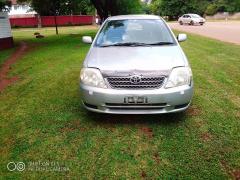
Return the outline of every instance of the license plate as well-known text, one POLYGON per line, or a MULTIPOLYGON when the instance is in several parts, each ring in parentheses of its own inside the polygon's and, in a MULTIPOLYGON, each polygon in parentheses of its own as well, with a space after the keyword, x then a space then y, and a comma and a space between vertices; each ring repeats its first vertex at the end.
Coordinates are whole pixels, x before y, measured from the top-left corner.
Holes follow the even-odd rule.
POLYGON ((143 104, 148 103, 148 101, 147 97, 139 97, 141 96, 137 97, 139 96, 135 97, 136 96, 132 97, 125 97, 124 99, 124 103, 129 104, 143 104))

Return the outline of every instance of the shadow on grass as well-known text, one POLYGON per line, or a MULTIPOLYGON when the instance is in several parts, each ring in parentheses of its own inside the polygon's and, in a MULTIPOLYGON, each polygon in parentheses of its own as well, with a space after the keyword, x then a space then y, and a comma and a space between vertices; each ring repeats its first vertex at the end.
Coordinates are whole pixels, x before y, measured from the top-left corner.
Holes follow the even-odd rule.
POLYGON ((186 112, 167 114, 147 115, 126 115, 106 114, 100 114, 87 111, 86 114, 86 116, 90 117, 88 119, 100 125, 110 124, 115 125, 147 125, 156 124, 164 126, 165 125, 170 126, 168 125, 173 125, 173 126, 177 124, 182 123, 184 122, 186 118, 186 112))

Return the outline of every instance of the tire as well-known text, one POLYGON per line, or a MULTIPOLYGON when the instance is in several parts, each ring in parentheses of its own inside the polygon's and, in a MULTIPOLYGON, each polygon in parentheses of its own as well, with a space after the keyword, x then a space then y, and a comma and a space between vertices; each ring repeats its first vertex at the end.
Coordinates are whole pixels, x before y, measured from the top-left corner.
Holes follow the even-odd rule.
POLYGON ((178 23, 181 25, 183 25, 183 22, 181 21, 178 23))
POLYGON ((200 23, 201 26, 205 25, 203 24, 205 23, 200 23))
POLYGON ((194 23, 192 20, 189 25, 192 25, 193 27, 194 23))

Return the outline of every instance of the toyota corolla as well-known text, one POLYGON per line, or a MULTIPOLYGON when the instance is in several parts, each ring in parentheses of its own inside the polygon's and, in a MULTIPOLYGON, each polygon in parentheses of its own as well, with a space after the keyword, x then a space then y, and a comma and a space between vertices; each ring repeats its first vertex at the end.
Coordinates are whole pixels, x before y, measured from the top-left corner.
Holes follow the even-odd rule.
POLYGON ((107 19, 100 28, 94 40, 89 36, 83 36, 83 42, 92 44, 83 64, 80 75, 80 87, 84 107, 91 111, 103 113, 124 114, 153 114, 179 112, 187 109, 190 105, 193 94, 193 83, 192 72, 187 59, 178 42, 186 41, 187 37, 186 34, 180 34, 176 37, 166 23, 161 17, 148 15, 126 15, 124 16, 114 16, 107 19))

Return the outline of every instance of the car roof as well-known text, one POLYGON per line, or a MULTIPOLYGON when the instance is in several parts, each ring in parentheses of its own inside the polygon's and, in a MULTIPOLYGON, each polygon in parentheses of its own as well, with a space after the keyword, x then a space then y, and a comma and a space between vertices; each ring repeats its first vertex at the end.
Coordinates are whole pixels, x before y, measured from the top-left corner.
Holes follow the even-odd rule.
POLYGON ((120 15, 118 16, 113 16, 108 18, 108 20, 119 20, 134 19, 148 19, 157 20, 161 20, 161 17, 153 15, 120 15))
POLYGON ((197 15, 199 14, 189 13, 187 14, 185 15, 197 15))

